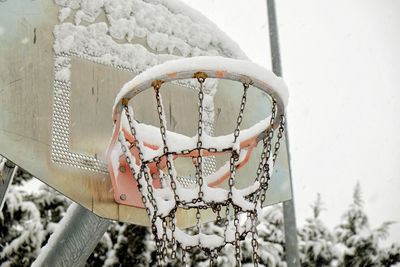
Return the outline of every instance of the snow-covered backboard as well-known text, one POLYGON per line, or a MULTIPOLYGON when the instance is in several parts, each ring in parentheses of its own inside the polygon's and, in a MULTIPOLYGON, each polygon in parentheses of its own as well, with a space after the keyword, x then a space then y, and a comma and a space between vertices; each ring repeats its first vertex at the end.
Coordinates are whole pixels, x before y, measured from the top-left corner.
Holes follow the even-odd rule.
MULTIPOLYGON (((114 201, 112 188, 105 161, 105 154, 112 132, 112 107, 116 95, 122 85, 147 68, 175 58, 208 55, 217 55, 236 58, 246 58, 235 44, 204 17, 177 1, 157 0, 114 0, 110 1, 68 0, 0 0, 0 154, 10 160, 71 199, 103 217, 147 226, 149 222, 145 210, 118 204, 114 201)), ((188 135, 195 133, 197 122, 197 94, 181 85, 172 84, 162 92, 167 114, 169 129, 188 135)), ((218 83, 217 93, 213 96, 213 105, 208 108, 213 115, 209 122, 211 135, 232 133, 240 105, 241 91, 231 89, 236 86, 227 81, 218 83)), ((286 145, 284 140, 270 185, 266 204, 277 203, 292 198, 286 145)), ((137 116, 147 123, 158 125, 155 100, 150 90, 142 93, 131 102, 137 116)), ((248 108, 245 113, 244 127, 254 124, 268 115, 269 108, 259 91, 249 91, 248 108)), ((247 184, 246 170, 254 170, 257 166, 259 155, 255 154, 258 160, 251 161, 244 167, 241 183, 247 184)), ((195 217, 180 211, 182 227, 195 224, 195 217)))

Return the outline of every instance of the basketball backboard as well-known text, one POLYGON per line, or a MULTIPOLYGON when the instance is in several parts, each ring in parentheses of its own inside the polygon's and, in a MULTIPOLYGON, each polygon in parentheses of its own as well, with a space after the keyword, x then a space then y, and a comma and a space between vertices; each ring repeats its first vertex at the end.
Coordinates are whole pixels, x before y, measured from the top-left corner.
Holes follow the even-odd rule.
MULTIPOLYGON (((145 210, 130 206, 116 204, 105 160, 105 154, 112 132, 112 106, 119 89, 136 75, 150 67, 175 58, 202 55, 218 55, 243 59, 243 54, 233 42, 199 14, 181 4, 158 0, 141 1, 137 0, 94 1, 42 0, 8 0, 0 2, 0 154, 71 199, 103 217, 138 224, 149 225, 145 210)), ((196 96, 183 85, 170 84, 163 94, 170 129, 188 135, 195 134, 197 105, 196 96)), ((232 93, 231 86, 236 87, 229 81, 218 83, 213 105, 212 135, 231 133, 240 104, 241 93, 232 93)), ((286 145, 284 140, 271 182, 266 205, 290 199, 291 194, 286 145)), ((152 124, 157 124, 155 100, 150 90, 138 96, 132 103, 139 120, 152 124)), ((265 106, 265 98, 255 90, 249 93, 249 105, 244 124, 251 125, 267 116, 269 108, 265 106)), ((194 224, 195 218, 182 213, 181 223, 188 226, 194 224)), ((250 161, 243 171, 257 168, 250 161)))

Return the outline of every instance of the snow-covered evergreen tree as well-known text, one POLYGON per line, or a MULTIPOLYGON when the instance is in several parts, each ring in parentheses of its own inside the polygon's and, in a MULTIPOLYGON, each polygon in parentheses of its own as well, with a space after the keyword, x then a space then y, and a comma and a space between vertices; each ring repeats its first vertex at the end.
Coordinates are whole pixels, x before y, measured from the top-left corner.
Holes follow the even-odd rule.
POLYGON ((320 194, 318 194, 317 198, 311 207, 313 212, 313 216, 307 219, 306 218, 306 223, 303 228, 299 230, 299 247, 300 261, 302 266, 330 266, 331 263, 334 257, 333 249, 334 243, 334 239, 330 231, 321 220, 319 217, 321 212, 323 211, 323 205, 320 194))
POLYGON ((335 229, 335 235, 338 243, 336 247, 338 252, 338 266, 352 266, 356 267, 367 266, 389 266, 385 264, 389 261, 395 261, 398 253, 398 246, 394 246, 390 256, 386 249, 380 248, 380 241, 387 237, 389 228, 392 222, 386 222, 376 229, 371 229, 368 220, 368 218, 363 209, 363 203, 361 195, 361 188, 359 183, 357 183, 353 195, 353 202, 343 216, 342 221, 335 229))
POLYGON ((0 212, 0 266, 30 266, 49 237, 58 221, 62 218, 69 202, 66 198, 45 185, 38 187, 38 191, 30 192, 26 190, 27 185, 35 179, 23 170, 19 170, 13 180, 5 199, 5 203, 3 208, 0 212))
POLYGON ((284 246, 285 242, 284 229, 284 220, 283 216, 282 205, 278 204, 278 205, 271 206, 263 209, 261 216, 259 216, 260 223, 257 227, 258 234, 259 238, 258 239, 259 247, 260 263, 266 266, 273 266, 281 267, 286 266, 284 246))
POLYGON ((400 266, 400 245, 398 244, 393 244, 388 248, 380 249, 379 261, 382 265, 383 266, 400 266))
MULTIPOLYGON (((260 265, 276 267, 286 266, 284 248, 284 232, 282 206, 280 205, 275 205, 264 208, 261 215, 259 217, 259 225, 257 226, 258 238, 258 243, 260 260, 259 261, 260 265)), ((253 251, 251 243, 251 236, 248 236, 242 244, 242 263, 251 265, 253 263, 253 259, 252 255, 253 251)))
POLYGON ((2 212, 0 214, 0 238, 1 242, 0 249, 0 262, 1 266, 30 266, 30 265, 39 253, 45 234, 43 225, 41 222, 40 213, 34 203, 25 200, 24 191, 16 185, 11 185, 8 192, 2 212))
POLYGON ((156 264, 155 257, 151 256, 155 246, 148 227, 116 222, 110 225, 110 226, 89 258, 86 265, 87 266, 121 267, 128 266, 155 266, 156 264))
POLYGON ((141 226, 129 224, 124 227, 120 235, 120 239, 118 243, 118 247, 116 250, 116 255, 119 260, 117 266, 146 266, 146 259, 145 255, 148 249, 145 242, 147 238, 146 237, 149 233, 148 228, 141 226))
POLYGON ((44 239, 46 243, 50 236, 55 230, 58 223, 63 217, 67 210, 71 202, 70 200, 50 187, 44 184, 43 184, 38 188, 37 192, 34 192, 25 196, 26 201, 30 201, 34 203, 38 209, 40 213, 40 220, 43 226, 45 233, 44 239))

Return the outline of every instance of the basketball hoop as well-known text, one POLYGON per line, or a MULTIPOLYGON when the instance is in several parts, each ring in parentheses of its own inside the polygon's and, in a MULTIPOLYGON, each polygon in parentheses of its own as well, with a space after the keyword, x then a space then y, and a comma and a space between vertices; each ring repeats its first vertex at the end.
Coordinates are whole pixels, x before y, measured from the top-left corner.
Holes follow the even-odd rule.
POLYGON ((151 222, 151 228, 155 238, 157 249, 158 264, 161 265, 164 258, 168 256, 168 250, 172 247, 171 258, 176 258, 177 247, 182 250, 182 263, 186 265, 186 252, 197 246, 209 256, 211 266, 221 249, 228 244, 234 245, 236 263, 240 266, 240 242, 251 232, 254 265, 257 266, 259 258, 256 228, 258 215, 264 201, 284 130, 284 112, 288 97, 287 89, 283 82, 272 73, 250 62, 217 57, 198 57, 171 61, 145 71, 126 84, 117 95, 113 109, 114 130, 107 156, 116 201, 121 204, 144 208, 151 222), (240 108, 233 134, 224 136, 209 136, 204 129, 204 92, 205 82, 209 79, 222 79, 240 82, 243 86, 240 108), (160 92, 165 83, 182 81, 193 78, 195 87, 198 92, 198 124, 196 136, 190 137, 168 130, 165 110, 160 92), (241 129, 249 87, 255 87, 267 95, 272 103, 271 115, 246 129, 241 129), (153 87, 160 125, 157 127, 138 122, 135 118, 133 109, 128 104, 131 99, 141 92, 153 87), (262 151, 258 166, 249 186, 240 189, 235 187, 236 173, 247 164, 257 144, 262 144, 262 151), (217 223, 223 224, 224 232, 222 236, 202 233, 201 218, 203 210, 214 212, 217 223), (176 215, 180 209, 191 210, 196 218, 196 226, 193 235, 179 228, 176 215), (191 158, 195 171, 195 179, 189 182, 176 171, 175 161, 180 158, 191 158), (228 155, 229 159, 224 165, 210 173, 204 173, 208 158, 228 155), (227 188, 220 186, 227 181, 227 188), (129 193, 122 194, 122 187, 125 193, 129 187, 129 193), (275 131, 277 136, 273 142, 275 131))

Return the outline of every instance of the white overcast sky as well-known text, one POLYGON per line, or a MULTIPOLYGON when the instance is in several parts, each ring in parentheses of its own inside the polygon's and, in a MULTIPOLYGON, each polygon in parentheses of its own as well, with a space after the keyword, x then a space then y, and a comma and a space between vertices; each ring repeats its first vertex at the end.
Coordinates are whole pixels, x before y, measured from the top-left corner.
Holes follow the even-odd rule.
MULTIPOLYGON (((377 227, 384 221, 398 221, 391 229, 390 241, 400 241, 400 0, 340 0, 332 1, 310 0, 277 0, 277 11, 284 78, 290 89, 290 101, 288 114, 295 200, 298 224, 303 224, 306 217, 311 215, 310 205, 319 191, 325 203, 326 210, 322 217, 329 227, 335 226, 352 199, 352 190, 357 181, 361 183, 366 211, 370 217, 371 227, 377 227)), ((201 12, 216 24, 240 45, 249 58, 259 64, 270 68, 268 29, 265 0, 201 0, 184 0, 188 5, 201 12)))

